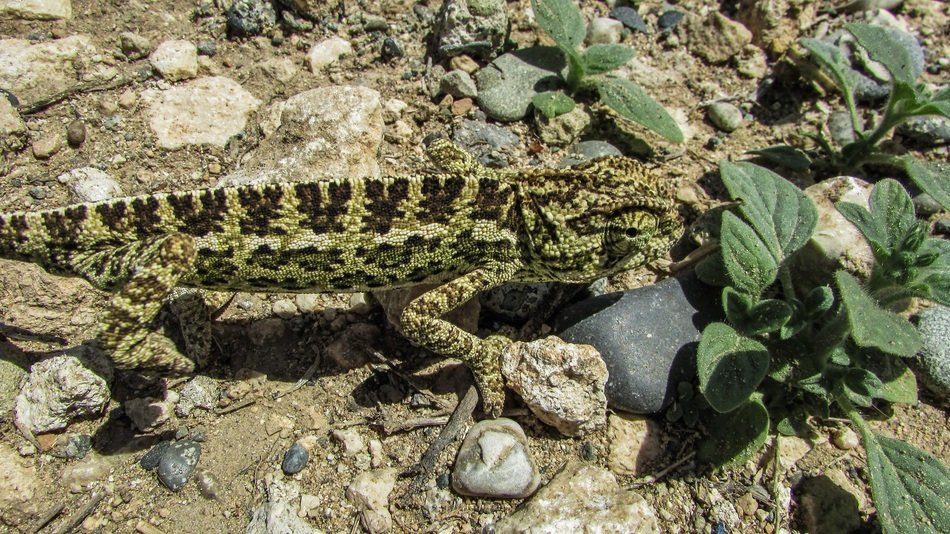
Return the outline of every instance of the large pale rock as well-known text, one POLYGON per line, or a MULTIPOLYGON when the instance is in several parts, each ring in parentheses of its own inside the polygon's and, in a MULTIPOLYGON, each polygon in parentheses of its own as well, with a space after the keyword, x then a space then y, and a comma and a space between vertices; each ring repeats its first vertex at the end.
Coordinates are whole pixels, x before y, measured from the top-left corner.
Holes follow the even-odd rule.
POLYGON ((224 147, 231 137, 243 131, 249 114, 260 106, 261 102, 238 83, 226 77, 205 77, 165 90, 152 89, 143 92, 142 97, 147 104, 150 127, 157 136, 159 146, 168 149, 177 149, 187 145, 208 144, 224 147))
POLYGON ((73 418, 100 414, 108 404, 110 395, 106 382, 102 377, 83 366, 78 359, 72 356, 57 356, 32 365, 31 374, 16 400, 15 415, 17 422, 34 433, 41 433, 65 428, 73 418))
POLYGON ((71 0, 0 0, 0 17, 14 17, 24 19, 50 20, 65 19, 70 19, 72 15, 71 0))
POLYGON ((15 525, 24 523, 38 510, 40 499, 38 494, 43 487, 34 468, 27 465, 11 447, 5 443, 0 443, 0 474, 0 525, 7 523, 15 525))
POLYGON ((169 40, 161 43, 149 56, 149 63, 166 79, 172 81, 178 81, 195 77, 198 69, 198 57, 196 45, 187 40, 169 40))
POLYGON ((247 159, 240 170, 222 179, 218 185, 232 185, 251 182, 280 181, 303 181, 344 176, 352 177, 378 176, 380 171, 376 156, 383 137, 382 109, 378 91, 358 86, 329 86, 296 94, 280 105, 279 124, 247 159))
POLYGON ((95 61, 95 56, 99 53, 88 35, 74 35, 65 38, 33 44, 29 40, 19 39, 8 39, 0 40, 0 86, 14 94, 22 104, 29 104, 63 91, 81 82, 102 82, 116 75, 117 71, 113 68, 95 61))

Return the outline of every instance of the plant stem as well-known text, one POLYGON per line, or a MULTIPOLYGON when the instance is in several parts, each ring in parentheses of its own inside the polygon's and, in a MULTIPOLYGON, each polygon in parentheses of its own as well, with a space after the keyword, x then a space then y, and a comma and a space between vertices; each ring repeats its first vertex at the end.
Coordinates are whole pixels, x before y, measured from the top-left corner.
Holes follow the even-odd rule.
POLYGON ((796 294, 794 284, 793 284, 789 266, 783 263, 780 267, 778 273, 783 292, 787 301, 789 301, 796 298, 796 294))
POLYGON ((817 361, 822 371, 824 370, 833 350, 843 343, 850 333, 850 325, 843 307, 839 305, 838 309, 834 317, 819 331, 815 334, 812 345, 817 351, 817 361))

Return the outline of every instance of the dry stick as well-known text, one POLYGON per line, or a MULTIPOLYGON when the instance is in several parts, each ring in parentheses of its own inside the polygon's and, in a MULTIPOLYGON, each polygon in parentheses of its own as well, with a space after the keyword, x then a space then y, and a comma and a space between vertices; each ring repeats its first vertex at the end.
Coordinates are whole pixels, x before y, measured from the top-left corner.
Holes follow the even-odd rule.
POLYGON ((217 415, 221 415, 228 414, 252 405, 256 403, 256 399, 252 398, 247 398, 242 401, 226 407, 218 409, 215 409, 213 413, 217 415))
POLYGON ((419 494, 426 482, 427 477, 433 468, 439 456, 446 446, 454 440, 471 417, 478 400, 477 390, 474 386, 470 386, 447 423, 437 437, 429 446, 418 463, 402 475, 409 475, 416 474, 407 491, 399 498, 399 504, 403 506, 408 505, 411 497, 419 494))
POLYGON ((67 518, 66 522, 55 531, 54 534, 67 534, 80 525, 95 509, 104 498, 106 494, 102 491, 97 489, 91 496, 88 502, 67 518))
POLYGON ((445 425, 449 420, 449 414, 435 415, 429 417, 414 418, 406 420, 395 420, 387 419, 382 422, 382 427, 385 434, 390 435, 400 432, 410 431, 420 427, 445 425))
POLYGON ((88 92, 96 92, 109 90, 121 87, 129 84, 133 82, 133 78, 129 77, 119 76, 118 79, 110 83, 101 84, 93 83, 81 83, 33 103, 29 105, 23 105, 18 108, 18 112, 22 115, 30 115, 42 111, 47 108, 76 94, 88 92))
POLYGON ((672 471, 691 459, 695 456, 696 452, 694 451, 687 454, 683 457, 669 465, 655 474, 642 478, 626 488, 627 490, 648 485, 654 484, 660 479, 664 477, 672 471))
POLYGON ((61 513, 65 507, 65 503, 61 502, 56 505, 46 512, 42 517, 38 518, 28 530, 31 534, 35 534, 41 530, 61 513))
POLYGON ((319 349, 315 354, 313 362, 300 379, 293 385, 283 391, 274 393, 272 397, 275 400, 301 389, 304 385, 312 379, 321 361, 320 353, 319 349))
POLYGON ((424 396, 431 402, 443 410, 448 411, 452 408, 445 403, 445 402, 430 393, 415 380, 408 375, 398 370, 397 366, 390 360, 377 351, 372 351, 370 354, 371 357, 376 359, 387 366, 387 371, 391 372, 403 380, 424 396))

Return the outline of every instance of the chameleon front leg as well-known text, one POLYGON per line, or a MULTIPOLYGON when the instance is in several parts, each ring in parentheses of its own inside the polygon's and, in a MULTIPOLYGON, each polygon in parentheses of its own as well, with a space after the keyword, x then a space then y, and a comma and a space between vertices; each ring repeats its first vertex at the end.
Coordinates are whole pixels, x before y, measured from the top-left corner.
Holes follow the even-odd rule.
POLYGON ((426 148, 426 153, 431 160, 446 173, 463 176, 470 175, 476 175, 484 168, 474 157, 459 146, 445 138, 440 138, 431 142, 426 148))
POLYGON ((191 271, 196 255, 194 238, 183 234, 172 234, 145 242, 134 250, 135 254, 121 258, 121 264, 126 267, 128 278, 109 301, 101 321, 97 337, 101 347, 109 354, 119 369, 151 369, 174 373, 188 373, 194 369, 194 363, 179 352, 171 341, 159 332, 154 331, 151 324, 163 304, 182 277, 191 271))
POLYGON ((178 321, 185 346, 187 356, 200 367, 205 366, 210 357, 212 342, 212 323, 214 318, 221 313, 234 297, 234 293, 211 291, 194 288, 174 288, 168 302, 170 311, 174 314, 178 321))
POLYGON ((501 412, 504 402, 504 384, 500 369, 502 353, 512 342, 503 336, 493 336, 483 339, 464 331, 441 318, 446 313, 456 308, 481 292, 511 280, 518 268, 516 263, 494 263, 479 268, 417 297, 403 311, 400 318, 404 335, 413 342, 437 353, 460 359, 470 367, 482 396, 484 409, 491 417, 497 417, 501 412))

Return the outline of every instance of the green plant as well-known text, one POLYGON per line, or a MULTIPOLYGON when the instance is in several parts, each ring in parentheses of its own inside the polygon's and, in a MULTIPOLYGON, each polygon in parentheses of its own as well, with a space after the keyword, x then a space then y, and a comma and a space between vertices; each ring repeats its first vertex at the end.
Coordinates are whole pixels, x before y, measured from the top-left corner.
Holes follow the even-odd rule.
POLYGON ((722 182, 738 206, 722 215, 719 251, 699 264, 696 273, 707 283, 723 286, 722 299, 727 322, 710 323, 701 336, 697 359, 699 389, 712 411, 711 436, 699 449, 700 458, 718 465, 744 461, 763 446, 770 431, 786 435, 804 433, 809 417, 829 417, 835 408, 846 415, 860 432, 867 455, 871 489, 884 532, 899 532, 898 526, 917 525, 920 532, 950 532, 950 470, 932 456, 905 443, 874 433, 857 410, 877 402, 916 403, 917 381, 902 359, 914 355, 922 344, 914 326, 894 309, 909 296, 923 297, 950 306, 950 242, 928 236, 927 226, 916 219, 910 198, 898 182, 888 179, 875 184, 868 208, 840 201, 836 208, 858 227, 870 245, 876 262, 866 285, 843 269, 833 274, 834 287, 799 288, 794 283, 793 259, 813 234, 819 215, 806 194, 773 172, 749 163, 721 163, 722 182))
POLYGON ((663 108, 636 84, 626 79, 606 73, 623 65, 633 57, 634 52, 630 47, 619 44, 595 44, 581 51, 580 47, 587 32, 581 13, 571 0, 532 0, 532 6, 539 25, 555 42, 567 60, 566 90, 541 92, 531 100, 535 107, 548 118, 571 111, 575 105, 574 97, 595 91, 604 103, 623 117, 636 122, 672 141, 678 143, 683 141, 683 135, 677 124, 663 108))
POLYGON ((801 170, 817 163, 829 166, 833 171, 850 173, 867 164, 883 164, 901 169, 922 190, 928 193, 946 209, 950 209, 950 166, 945 163, 927 162, 908 156, 897 156, 881 152, 878 144, 887 137, 895 127, 915 117, 932 115, 950 118, 950 87, 933 94, 925 85, 916 83, 915 74, 911 68, 911 55, 905 44, 882 27, 864 24, 853 23, 844 25, 871 59, 882 64, 891 76, 889 97, 880 117, 868 124, 863 121, 857 108, 854 93, 856 78, 845 56, 838 47, 820 40, 808 38, 802 39, 801 43, 840 91, 849 115, 855 140, 838 148, 820 132, 807 136, 815 141, 823 160, 786 145, 775 146, 753 152, 778 164, 801 170))

